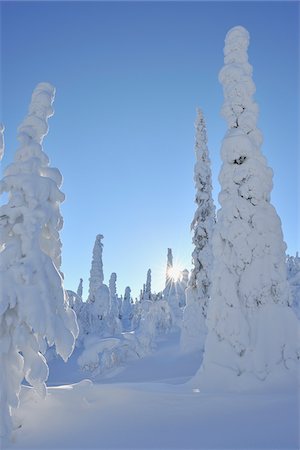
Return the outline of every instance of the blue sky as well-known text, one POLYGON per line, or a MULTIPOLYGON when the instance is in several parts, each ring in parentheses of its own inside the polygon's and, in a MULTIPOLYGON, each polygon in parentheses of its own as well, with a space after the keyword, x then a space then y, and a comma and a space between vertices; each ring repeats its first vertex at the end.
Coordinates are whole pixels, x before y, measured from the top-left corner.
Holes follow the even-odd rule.
POLYGON ((63 267, 66 288, 76 289, 80 277, 84 278, 85 294, 87 290, 92 249, 96 233, 104 234, 104 270, 106 283, 112 271, 117 272, 119 294, 123 293, 126 285, 131 286, 135 297, 145 281, 148 267, 153 270, 153 288, 158 291, 162 288, 167 248, 172 247, 175 259, 190 270, 192 248, 189 227, 195 209, 193 177, 194 153, 194 125, 196 107, 200 105, 206 118, 213 175, 215 202, 219 191, 220 145, 227 126, 219 114, 222 103, 222 89, 218 82, 218 73, 223 64, 224 35, 232 26, 243 25, 251 34, 249 59, 254 68, 254 79, 257 89, 255 98, 260 108, 259 125, 264 135, 263 152, 274 171, 274 187, 271 198, 281 218, 289 253, 294 254, 299 247, 298 233, 299 185, 297 181, 299 166, 299 7, 297 2, 7 2, 1 1, 2 72, 2 120, 6 127, 6 153, 2 163, 2 168, 12 161, 17 145, 16 128, 27 112, 32 90, 39 81, 48 81, 56 86, 55 115, 49 122, 50 130, 44 142, 44 148, 52 162, 63 174, 66 200, 62 207, 65 224, 62 234, 63 248, 63 267))

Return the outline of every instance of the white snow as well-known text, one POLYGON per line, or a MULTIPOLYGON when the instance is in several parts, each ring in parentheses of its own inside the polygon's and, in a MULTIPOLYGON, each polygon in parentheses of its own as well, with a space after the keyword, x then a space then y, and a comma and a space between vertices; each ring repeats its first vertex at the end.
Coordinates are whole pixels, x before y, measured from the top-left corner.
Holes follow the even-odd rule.
POLYGON ((21 405, 17 412, 16 424, 23 423, 22 427, 14 432, 14 441, 11 449, 50 450, 59 450, 64 449, 81 450, 90 448, 99 449, 193 449, 197 450, 206 449, 258 449, 296 449, 298 445, 298 425, 299 413, 296 387, 292 385, 287 389, 270 388, 269 392, 229 393, 204 394, 196 388, 186 383, 196 371, 200 363, 200 355, 195 353, 188 355, 179 355, 178 335, 172 335, 168 341, 162 341, 156 353, 143 359, 139 359, 127 364, 123 371, 108 378, 99 378, 100 384, 83 379, 72 384, 67 383, 74 375, 71 356, 69 371, 64 380, 60 379, 62 371, 56 360, 50 366, 53 381, 56 376, 59 381, 67 384, 48 388, 46 400, 42 401, 34 394, 31 388, 23 386, 21 394, 21 405))

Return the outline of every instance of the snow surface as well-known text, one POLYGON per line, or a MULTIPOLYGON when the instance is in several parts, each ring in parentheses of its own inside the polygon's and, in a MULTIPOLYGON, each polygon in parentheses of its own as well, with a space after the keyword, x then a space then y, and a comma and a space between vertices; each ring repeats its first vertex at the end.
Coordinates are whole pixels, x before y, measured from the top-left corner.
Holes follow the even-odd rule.
POLYGON ((271 388, 267 393, 259 392, 220 394, 203 394, 186 382, 196 373, 201 361, 201 354, 197 353, 182 355, 179 351, 179 334, 173 334, 161 341, 157 352, 145 358, 134 361, 116 373, 100 378, 101 384, 94 383, 87 379, 75 368, 76 352, 66 364, 57 359, 50 362, 50 384, 65 383, 65 385, 48 387, 46 400, 42 401, 31 388, 24 386, 21 393, 21 406, 16 412, 16 426, 22 422, 23 426, 14 432, 11 449, 50 450, 70 449, 74 450, 93 449, 228 449, 299 449, 298 425, 299 421, 299 406, 296 386, 292 385, 285 389, 271 388))

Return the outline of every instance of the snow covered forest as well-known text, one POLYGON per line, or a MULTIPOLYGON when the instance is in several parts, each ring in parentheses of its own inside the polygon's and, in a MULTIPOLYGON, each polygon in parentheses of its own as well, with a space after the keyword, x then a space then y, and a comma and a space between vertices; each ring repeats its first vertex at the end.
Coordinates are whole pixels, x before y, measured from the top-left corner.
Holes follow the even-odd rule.
MULTIPOLYGON (((0 192, 6 198, 0 209, 0 435, 2 448, 53 449, 113 448, 192 449, 210 448, 243 449, 296 449, 299 445, 299 404, 297 394, 299 377, 300 255, 287 255, 280 218, 271 202, 273 172, 261 150, 264 135, 258 127, 258 105, 254 99, 255 87, 248 58, 249 32, 240 25, 228 30, 225 40, 224 65, 218 74, 224 97, 221 113, 228 127, 221 146, 219 209, 214 204, 212 193, 212 173, 204 111, 197 109, 195 123, 195 164, 194 168, 195 212, 191 222, 193 248, 191 269, 178 270, 171 247, 166 250, 165 283, 160 292, 152 291, 151 268, 145 273, 145 284, 141 286, 139 298, 133 298, 130 285, 122 292, 118 292, 118 274, 113 272, 108 280, 104 279, 106 247, 100 224, 91 254, 90 278, 78 280, 78 286, 65 286, 61 265, 62 245, 60 234, 64 222, 59 208, 64 199, 61 172, 52 165, 42 146, 53 114, 55 87, 43 81, 34 88, 27 115, 18 128, 19 146, 0 183, 0 192), (83 295, 83 287, 88 287, 88 296, 83 295)), ((0 160, 5 152, 5 124, 0 126, 0 160)))

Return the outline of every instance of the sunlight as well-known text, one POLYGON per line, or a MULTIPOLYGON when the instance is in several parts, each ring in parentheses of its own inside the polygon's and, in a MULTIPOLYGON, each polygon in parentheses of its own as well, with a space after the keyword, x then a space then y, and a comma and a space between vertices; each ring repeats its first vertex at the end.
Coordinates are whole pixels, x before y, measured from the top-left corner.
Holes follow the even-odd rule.
POLYGON ((182 271, 180 266, 178 265, 173 265, 173 266, 168 268, 167 275, 169 279, 173 282, 176 282, 180 280, 182 276, 182 271))

